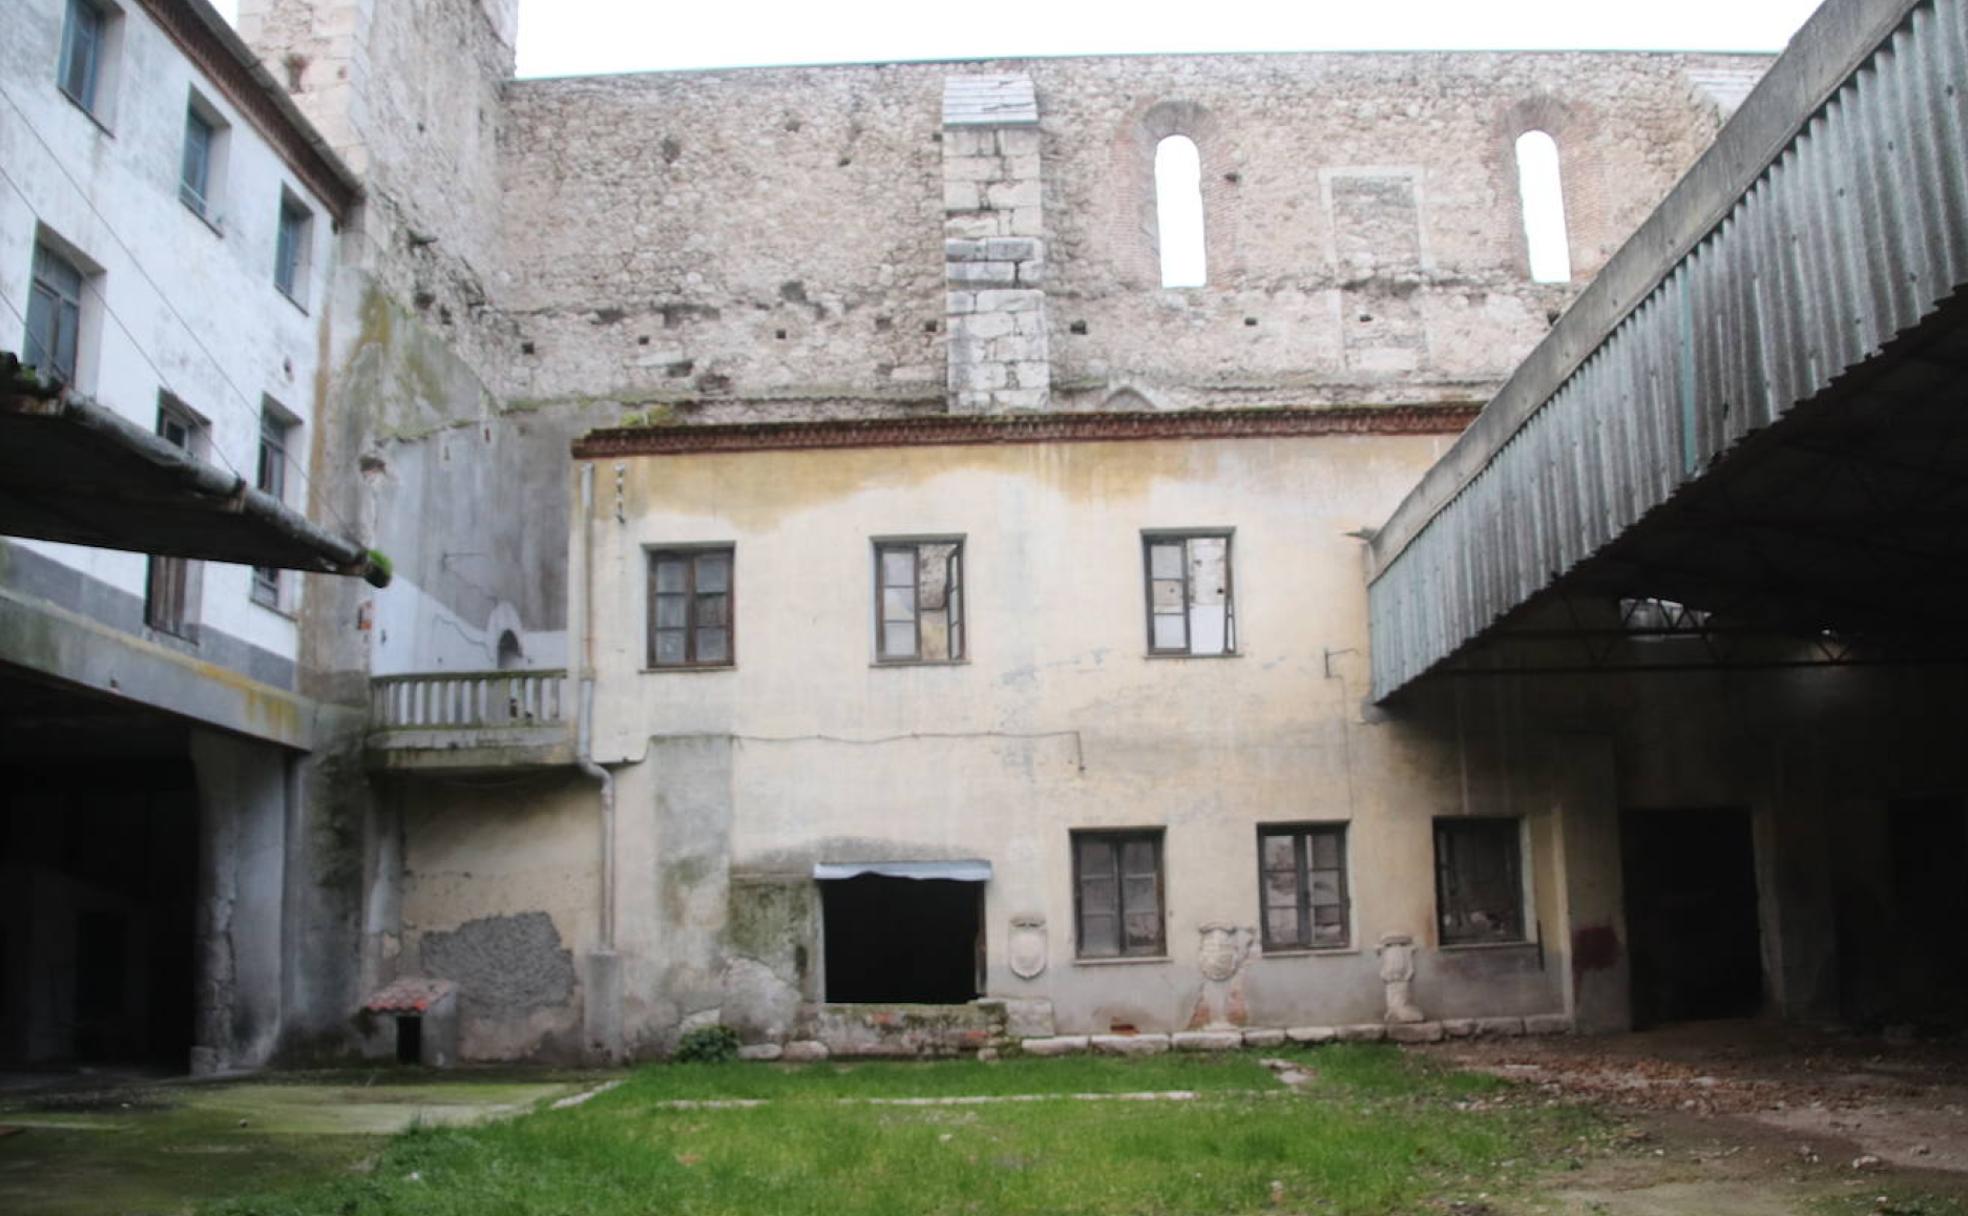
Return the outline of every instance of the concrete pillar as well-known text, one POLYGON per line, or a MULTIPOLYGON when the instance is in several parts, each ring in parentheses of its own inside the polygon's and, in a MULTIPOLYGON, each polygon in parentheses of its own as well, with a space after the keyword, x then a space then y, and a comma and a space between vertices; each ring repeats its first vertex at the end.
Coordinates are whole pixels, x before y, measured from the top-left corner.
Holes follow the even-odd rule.
POLYGON ((1566 1009, 1581 1032, 1612 1032, 1631 1026, 1631 999, 1620 847, 1620 813, 1614 743, 1604 736, 1564 735, 1551 739, 1548 766, 1557 845, 1561 916, 1550 941, 1551 957, 1561 970, 1566 1009))
POLYGON ((260 1066, 273 1056, 282 1030, 283 904, 290 754, 276 747, 199 729, 190 734, 190 747, 199 799, 200 827, 198 903, 194 927, 194 1023, 191 1067, 195 1074, 260 1066))
POLYGON ((952 77, 946 80, 943 107, 943 168, 948 336, 948 401, 952 412, 979 413, 1043 410, 1050 405, 1050 370, 1044 289, 1045 256, 1040 141, 1035 93, 1029 76, 952 77))

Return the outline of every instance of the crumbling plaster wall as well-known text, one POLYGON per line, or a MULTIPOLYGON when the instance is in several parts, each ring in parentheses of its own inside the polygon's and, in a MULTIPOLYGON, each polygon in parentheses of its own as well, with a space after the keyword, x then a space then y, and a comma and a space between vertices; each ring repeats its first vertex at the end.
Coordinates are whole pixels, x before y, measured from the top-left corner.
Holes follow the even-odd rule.
POLYGON ((460 985, 460 1058, 575 1062, 582 1058, 582 987, 578 958, 598 937, 600 830, 592 783, 577 775, 550 772, 516 777, 392 782, 384 797, 399 817, 401 837, 400 972, 449 979, 460 985))
POLYGON ((1331 54, 1126 57, 697 72, 513 82, 501 132, 504 247, 492 300, 510 336, 490 365, 495 392, 525 401, 602 399, 680 421, 942 409, 941 85, 949 76, 1022 71, 1034 79, 1040 107, 1055 406, 1098 409, 1125 387, 1130 407, 1481 399, 1500 382, 1556 314, 1714 136, 1721 111, 1693 85, 1690 71, 1764 61, 1745 57, 1629 54, 1331 54), (1152 185, 1154 139, 1188 133, 1202 148, 1211 281, 1206 288, 1161 290, 1155 268, 1152 185), (1553 133, 1563 153, 1575 283, 1537 286, 1529 281, 1517 194, 1513 139, 1533 126, 1553 133))

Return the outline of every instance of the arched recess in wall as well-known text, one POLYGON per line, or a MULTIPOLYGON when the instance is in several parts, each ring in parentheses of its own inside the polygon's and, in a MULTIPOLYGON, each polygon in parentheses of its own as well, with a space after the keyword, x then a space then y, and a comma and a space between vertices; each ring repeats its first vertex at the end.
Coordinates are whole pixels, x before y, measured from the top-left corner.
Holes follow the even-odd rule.
POLYGON ((1146 104, 1124 123, 1114 143, 1113 205, 1130 221, 1111 230, 1127 239, 1127 247, 1113 250, 1129 284, 1153 287, 1164 283, 1158 165, 1169 156, 1185 156, 1192 148, 1196 156, 1191 198, 1192 213, 1198 213, 1200 254, 1184 277, 1199 285, 1206 278, 1220 284, 1236 272, 1235 259, 1239 180, 1231 139, 1211 112, 1190 101, 1162 100, 1146 104))
POLYGON ((1531 129, 1520 134, 1514 144, 1521 210, 1532 280, 1539 282, 1563 283, 1572 279, 1568 231, 1558 148, 1553 136, 1541 129, 1531 129))
POLYGON ((1202 164, 1196 142, 1183 134, 1165 136, 1158 143, 1155 156, 1155 200, 1160 278, 1163 288, 1204 286, 1207 281, 1207 261, 1200 176, 1202 164))

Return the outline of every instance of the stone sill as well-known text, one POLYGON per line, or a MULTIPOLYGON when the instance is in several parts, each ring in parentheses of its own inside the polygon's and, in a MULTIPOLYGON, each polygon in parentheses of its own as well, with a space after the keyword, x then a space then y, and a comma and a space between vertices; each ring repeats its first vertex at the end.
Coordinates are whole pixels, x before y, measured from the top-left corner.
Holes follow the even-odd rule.
POLYGON ((1129 956, 1077 958, 1072 959, 1072 966, 1089 966, 1093 967, 1168 964, 1174 960, 1169 956, 1129 956))
POLYGON ((1310 957, 1341 956, 1353 956, 1363 954, 1365 948, 1355 945, 1340 947, 1324 947, 1285 949, 1255 952, 1254 957, 1261 959, 1290 959, 1310 957))

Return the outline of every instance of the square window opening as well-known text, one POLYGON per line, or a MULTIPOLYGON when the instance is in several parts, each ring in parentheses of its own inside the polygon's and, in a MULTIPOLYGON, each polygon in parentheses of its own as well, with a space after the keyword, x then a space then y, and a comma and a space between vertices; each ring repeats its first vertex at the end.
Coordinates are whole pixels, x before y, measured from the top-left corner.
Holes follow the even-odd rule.
POLYGON ((981 995, 980 975, 983 952, 983 882, 863 875, 821 882, 826 1001, 836 1003, 963 1004, 981 995))
POLYGON ((734 550, 733 546, 651 550, 648 554, 648 667, 658 669, 729 667, 735 664, 734 603, 734 550))
POLYGON ((1347 869, 1346 824, 1290 824, 1261 826, 1258 830, 1260 907, 1263 946, 1265 950, 1336 949, 1350 947, 1350 900, 1347 869))
POLYGON ((963 543, 960 537, 917 541, 876 541, 875 546, 875 624, 878 661, 885 663, 954 662, 966 657, 963 572, 963 543))
POLYGON ((1230 531, 1144 533, 1143 548, 1149 654, 1157 655, 1227 655, 1236 653, 1237 644, 1230 531))
POLYGON ((1443 946, 1524 942, 1525 934, 1521 820, 1513 818, 1458 818, 1437 819, 1434 823, 1439 940, 1443 946))
POLYGON ((1116 831, 1077 831, 1072 833, 1077 955, 1081 958, 1159 957, 1166 954, 1162 829, 1116 831))

